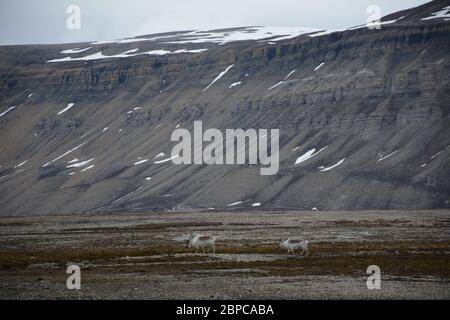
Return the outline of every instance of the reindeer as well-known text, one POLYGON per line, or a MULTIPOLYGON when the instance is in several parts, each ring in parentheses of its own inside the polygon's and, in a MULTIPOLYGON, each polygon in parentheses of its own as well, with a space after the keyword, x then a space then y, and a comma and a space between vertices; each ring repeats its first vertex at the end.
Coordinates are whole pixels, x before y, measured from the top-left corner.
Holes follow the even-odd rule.
POLYGON ((288 255, 290 251, 294 256, 294 250, 296 249, 300 249, 303 251, 300 253, 305 254, 305 252, 307 257, 309 255, 308 244, 308 240, 306 240, 286 239, 288 240, 280 240, 279 246, 283 248, 288 250, 288 255))
POLYGON ((212 247, 213 251, 213 254, 215 254, 215 243, 216 237, 212 236, 208 236, 199 234, 195 235, 191 235, 189 236, 189 240, 187 242, 187 247, 194 247, 196 251, 194 252, 197 253, 199 248, 203 249, 202 250, 203 254, 205 254, 205 247, 212 247))

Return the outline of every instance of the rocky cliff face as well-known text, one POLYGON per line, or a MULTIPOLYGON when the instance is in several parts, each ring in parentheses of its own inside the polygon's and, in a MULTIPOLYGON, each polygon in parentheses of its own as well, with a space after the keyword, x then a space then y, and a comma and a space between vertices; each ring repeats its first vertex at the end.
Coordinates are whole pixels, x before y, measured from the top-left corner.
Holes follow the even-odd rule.
POLYGON ((296 30, 288 36, 260 28, 243 28, 202 32, 170 33, 109 42, 60 45, 0 47, 0 215, 74 213, 96 211, 231 209, 260 210, 285 209, 309 210, 314 207, 323 210, 450 208, 450 14, 450 1, 434 1, 423 6, 385 17, 379 31, 363 27, 335 32, 323 32, 319 30, 296 30), (205 165, 177 166, 168 161, 173 145, 169 137, 176 126, 192 129, 194 120, 202 120, 204 127, 223 129, 230 128, 280 128, 280 172, 273 176, 260 176, 260 166, 240 165, 209 166, 205 165), (205 91, 214 79, 231 65, 230 70, 205 91))

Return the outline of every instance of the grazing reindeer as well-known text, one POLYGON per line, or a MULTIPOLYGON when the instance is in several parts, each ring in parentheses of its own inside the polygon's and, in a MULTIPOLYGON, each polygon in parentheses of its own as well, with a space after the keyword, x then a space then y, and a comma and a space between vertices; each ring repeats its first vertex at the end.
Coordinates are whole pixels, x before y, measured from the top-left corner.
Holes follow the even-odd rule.
POLYGON ((205 254, 205 247, 212 247, 213 250, 213 254, 215 254, 215 243, 216 237, 197 234, 198 235, 190 235, 186 245, 189 247, 194 247, 196 251, 194 252, 197 253, 199 248, 203 249, 202 250, 203 254, 205 254))
POLYGON ((286 240, 280 240, 280 247, 284 248, 288 250, 288 254, 290 251, 294 256, 294 250, 297 249, 301 249, 303 255, 305 252, 307 257, 309 255, 308 244, 308 240, 302 240, 288 239, 286 240))

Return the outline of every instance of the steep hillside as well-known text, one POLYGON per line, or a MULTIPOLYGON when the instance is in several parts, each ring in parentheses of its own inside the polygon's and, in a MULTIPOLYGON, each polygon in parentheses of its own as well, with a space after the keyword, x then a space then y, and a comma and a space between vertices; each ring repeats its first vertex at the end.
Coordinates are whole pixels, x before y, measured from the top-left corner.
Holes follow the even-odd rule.
POLYGON ((385 17, 380 30, 371 30, 363 26, 334 32, 304 28, 280 29, 254 27, 209 31, 189 31, 161 34, 107 42, 30 46, 0 46, 0 215, 77 213, 95 211, 234 209, 259 210, 276 209, 323 210, 449 208, 450 199, 450 1, 439 0, 385 17), (202 120, 205 128, 280 128, 280 172, 273 176, 261 176, 259 166, 241 165, 175 165, 168 160, 174 144, 170 142, 170 134, 178 126, 191 129, 195 120, 202 120), (227 69, 226 73, 211 85, 216 78, 227 69))

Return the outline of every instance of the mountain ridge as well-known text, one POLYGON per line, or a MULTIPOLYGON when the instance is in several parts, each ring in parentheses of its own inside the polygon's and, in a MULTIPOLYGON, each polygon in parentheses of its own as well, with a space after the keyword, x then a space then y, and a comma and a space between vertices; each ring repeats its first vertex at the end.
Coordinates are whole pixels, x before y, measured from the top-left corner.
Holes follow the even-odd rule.
MULTIPOLYGON (((0 114, 15 106, 0 118, 0 215, 74 213, 100 211, 179 210, 306 210, 413 209, 450 207, 450 158, 449 105, 450 98, 449 23, 445 17, 424 20, 450 5, 450 1, 434 1, 421 6, 384 17, 380 31, 362 28, 312 36, 323 31, 317 30, 273 43, 274 39, 234 41, 223 44, 207 42, 208 36, 195 34, 190 39, 201 43, 164 43, 153 40, 126 43, 76 44, 33 46, 0 46, 0 114), (175 166, 170 163, 155 164, 155 157, 162 153, 170 157, 170 133, 179 125, 191 129, 194 120, 203 120, 204 126, 218 128, 280 128, 280 172, 274 177, 260 177, 258 166, 175 166), (80 58, 96 54, 113 55, 156 51, 160 52, 120 58, 51 62, 68 56, 80 58), (296 161, 313 149, 320 150, 326 147, 321 153, 296 165, 296 161), (229 65, 235 66, 207 90, 203 91, 229 65), (76 168, 67 168, 75 158, 81 163, 93 159, 89 164, 76 168), (329 167, 346 158, 339 166, 327 172, 321 172, 319 167, 329 167), (85 49, 89 50, 63 54, 65 50, 85 49), (207 51, 167 53, 182 50, 192 51, 202 49, 207 51), (72 102, 72 107, 58 116, 72 102)), ((236 29, 240 33, 249 28, 231 28, 226 33, 236 29)), ((187 31, 177 38, 185 42, 187 31)), ((209 36, 217 38, 222 29, 209 36)))

